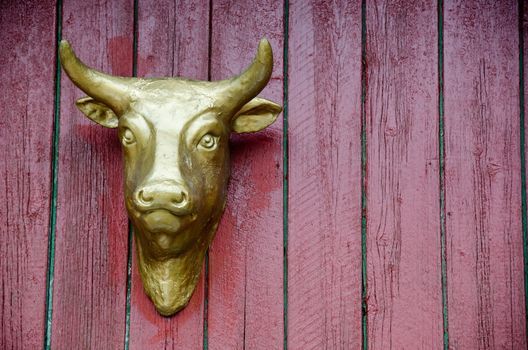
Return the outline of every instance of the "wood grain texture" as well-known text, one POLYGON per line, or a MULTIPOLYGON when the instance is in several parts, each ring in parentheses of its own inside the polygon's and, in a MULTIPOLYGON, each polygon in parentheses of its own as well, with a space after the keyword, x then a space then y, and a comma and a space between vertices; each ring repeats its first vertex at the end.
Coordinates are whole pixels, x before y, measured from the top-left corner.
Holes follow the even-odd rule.
POLYGON ((43 345, 46 296, 46 281, 51 183, 51 156, 54 106, 55 38, 55 1, 0 2, 0 41, 2 45, 0 52, 0 75, 2 79, 0 94, 0 103, 3 107, 0 123, 0 184, 3 194, 3 202, 0 208, 0 272, 1 276, 0 293, 0 348, 5 349, 38 349, 43 345))
POLYGON ((290 1, 288 89, 289 99, 289 158, 288 181, 289 186, 288 241, 288 349, 361 349, 361 106, 361 1, 290 1))
MULTIPOLYGON (((123 346, 125 324, 127 247, 128 227, 123 197, 123 174, 120 145, 115 130, 106 129, 88 120, 74 105, 76 99, 84 96, 63 72, 61 86, 61 97, 58 194, 54 293, 53 304, 52 349, 117 349, 123 346)), ((64 1, 63 8, 63 38, 69 40, 80 58, 90 66, 112 74, 130 76, 132 72, 133 12, 133 0, 115 1, 77 1, 64 1)))
MULTIPOLYGON (((528 105, 526 101, 528 101, 528 64, 527 66, 528 58, 528 4, 524 1, 518 1, 519 20, 521 21, 519 29, 521 35, 518 39, 523 40, 523 52, 521 52, 522 58, 523 72, 524 84, 525 85, 520 87, 525 89, 519 93, 524 94, 524 105, 519 107, 524 107, 524 126, 524 138, 524 148, 522 151, 524 152, 525 172, 525 187, 528 183, 528 176, 526 169, 528 165, 526 161, 528 154, 528 146, 527 142, 528 134, 528 105)), ((528 310, 528 305, 525 304, 528 302, 528 255, 528 237, 526 236, 528 232, 523 232, 524 240, 524 276, 525 310, 528 310)), ((528 189, 528 188, 525 188, 525 196, 528 189)), ((523 215, 527 215, 528 213, 524 211, 523 215)), ((528 228, 522 228, 525 230, 528 228)))
MULTIPOLYGON (((231 148, 232 173, 226 209, 215 239, 210 250, 208 329, 209 349, 277 349, 282 347, 283 339, 283 264, 282 147, 282 114, 271 127, 259 133, 233 137, 231 148)), ((241 72, 253 60, 260 37, 268 37, 274 50, 274 67, 271 81, 261 95, 282 105, 283 3, 270 0, 253 1, 214 1, 212 11, 212 39, 211 72, 213 80, 230 77, 241 72)))
MULTIPOLYGON (((192 3, 185 1, 158 1, 154 3, 146 1, 138 1, 138 33, 137 72, 140 77, 180 76, 193 79, 208 80, 209 4, 206 0, 192 3)), ((132 291, 130 336, 129 345, 130 349, 202 349, 203 337, 204 280, 203 271, 200 281, 188 306, 173 317, 167 318, 159 315, 150 299, 145 294, 138 271, 136 256, 136 247, 134 247, 132 273, 132 291)))
POLYGON ((366 45, 367 87, 366 92, 367 204, 366 258, 367 262, 367 328, 369 349, 441 349, 443 344, 442 333, 441 252, 439 198, 438 128, 437 22, 436 3, 431 0, 424 0, 412 4, 405 1, 368 1, 366 9, 366 45))
POLYGON ((479 1, 450 1, 445 4, 444 17, 446 179, 446 208, 447 268, 450 347, 454 349, 526 349, 521 212, 521 189, 519 115, 519 53, 517 0, 497 2, 479 1))

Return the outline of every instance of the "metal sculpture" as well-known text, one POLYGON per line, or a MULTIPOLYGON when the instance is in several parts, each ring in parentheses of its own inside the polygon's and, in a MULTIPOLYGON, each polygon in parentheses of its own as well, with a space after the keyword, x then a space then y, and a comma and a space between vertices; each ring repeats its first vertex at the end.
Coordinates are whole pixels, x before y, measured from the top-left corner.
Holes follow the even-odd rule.
POLYGON ((144 288, 160 314, 170 316, 187 305, 196 287, 206 251, 214 237, 226 200, 227 185, 230 173, 229 154, 229 134, 255 132, 265 128, 274 122, 281 110, 280 106, 270 101, 256 97, 269 81, 273 63, 272 50, 268 40, 261 39, 254 62, 241 74, 231 79, 219 81, 197 81, 178 78, 136 78, 111 76, 87 67, 75 55, 67 40, 60 43, 61 64, 73 83, 89 96, 76 101, 77 107, 90 119, 103 126, 117 129, 123 147, 125 178, 125 199, 128 215, 134 227, 140 273, 144 288))

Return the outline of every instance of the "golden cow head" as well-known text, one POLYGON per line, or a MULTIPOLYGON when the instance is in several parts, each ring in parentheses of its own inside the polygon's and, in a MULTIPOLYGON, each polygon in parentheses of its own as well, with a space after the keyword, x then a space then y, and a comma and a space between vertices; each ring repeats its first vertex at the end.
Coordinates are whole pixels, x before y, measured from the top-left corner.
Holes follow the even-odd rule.
POLYGON ((178 78, 130 78, 110 76, 85 66, 75 55, 67 41, 60 42, 60 55, 62 66, 72 81, 89 96, 76 101, 77 107, 90 119, 106 127, 117 128, 124 154, 126 207, 134 228, 140 272, 145 290, 161 315, 172 315, 187 305, 197 283, 205 253, 213 238, 225 204, 227 187, 230 172, 229 157, 229 136, 231 132, 244 133, 262 130, 274 122, 281 109, 277 104, 255 96, 265 87, 271 76, 273 59, 271 47, 267 39, 261 39, 254 62, 240 75, 228 80, 210 82, 189 80, 178 78))

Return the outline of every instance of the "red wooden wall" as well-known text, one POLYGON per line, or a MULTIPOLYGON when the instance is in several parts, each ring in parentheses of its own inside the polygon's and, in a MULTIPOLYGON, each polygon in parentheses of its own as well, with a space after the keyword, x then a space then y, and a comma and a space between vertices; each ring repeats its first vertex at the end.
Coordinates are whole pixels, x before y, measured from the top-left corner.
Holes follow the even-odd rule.
POLYGON ((526 349, 526 320, 527 227, 526 212, 526 65, 528 58, 528 10, 522 0, 488 1, 467 0, 367 1, 250 1, 42 0, 0 3, 0 71, 2 77, 0 131, 0 185, 6 197, 0 208, 1 231, 0 238, 0 348, 11 349, 243 349, 526 349), (142 290, 123 202, 121 153, 115 132, 90 123, 73 105, 82 94, 57 68, 57 40, 67 38, 85 63, 109 73, 128 76, 181 76, 205 80, 223 79, 239 72, 252 60, 258 40, 265 35, 274 47, 275 68, 271 81, 261 95, 284 105, 283 117, 263 133, 232 137, 232 175, 227 208, 203 269, 201 280, 189 306, 171 319, 159 316, 142 290))

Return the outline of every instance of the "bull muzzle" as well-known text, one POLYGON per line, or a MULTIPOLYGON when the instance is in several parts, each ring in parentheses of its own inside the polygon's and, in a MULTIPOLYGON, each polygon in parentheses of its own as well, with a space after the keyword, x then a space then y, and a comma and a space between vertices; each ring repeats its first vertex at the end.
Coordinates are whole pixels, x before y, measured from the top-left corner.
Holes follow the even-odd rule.
POLYGON ((142 186, 140 186, 133 192, 133 202, 136 209, 140 212, 144 213, 156 210, 166 210, 177 216, 183 216, 191 214, 191 200, 189 196, 189 192, 186 186, 175 181, 169 180, 164 181, 152 182, 142 186))

